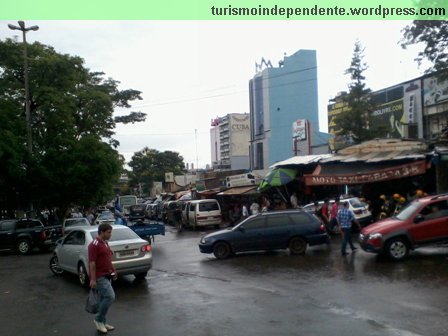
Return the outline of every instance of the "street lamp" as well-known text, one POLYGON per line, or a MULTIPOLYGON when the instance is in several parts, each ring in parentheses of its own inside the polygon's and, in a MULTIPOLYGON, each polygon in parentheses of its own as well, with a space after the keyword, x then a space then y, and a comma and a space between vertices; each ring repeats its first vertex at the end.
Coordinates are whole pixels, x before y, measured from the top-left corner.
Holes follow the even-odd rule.
POLYGON ((24 66, 24 70, 25 92, 25 106, 27 129, 27 134, 28 150, 31 155, 32 151, 32 141, 31 124, 30 107, 29 90, 28 67, 27 45, 26 38, 26 33, 29 31, 36 31, 40 28, 37 26, 33 26, 26 28, 24 21, 18 21, 18 26, 13 25, 8 23, 8 27, 12 30, 18 30, 22 31, 23 37, 23 44, 24 66))

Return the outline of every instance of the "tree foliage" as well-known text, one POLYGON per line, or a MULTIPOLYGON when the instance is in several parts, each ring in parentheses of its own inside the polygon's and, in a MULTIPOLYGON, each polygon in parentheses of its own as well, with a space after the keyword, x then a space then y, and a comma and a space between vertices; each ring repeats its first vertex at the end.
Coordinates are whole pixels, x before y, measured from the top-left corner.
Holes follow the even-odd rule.
POLYGON ((363 61, 364 55, 364 49, 358 40, 355 44, 354 51, 351 63, 345 74, 350 75, 349 92, 339 98, 349 107, 335 117, 335 122, 341 130, 340 134, 350 137, 355 140, 361 142, 374 138, 379 134, 379 130, 373 128, 372 118, 371 113, 375 110, 375 105, 372 99, 371 90, 366 87, 364 73, 368 68, 367 64, 363 61))
POLYGON ((117 181, 122 169, 122 162, 117 151, 111 147, 119 145, 113 138, 114 130, 117 122, 132 122, 145 120, 145 113, 133 112, 125 118, 113 118, 114 107, 129 108, 131 101, 141 99, 140 92, 136 90, 118 90, 119 82, 111 78, 105 78, 102 72, 93 72, 86 68, 82 58, 56 52, 53 48, 36 42, 28 46, 30 100, 32 139, 32 154, 28 153, 26 145, 26 122, 24 114, 24 104, 25 100, 22 43, 8 39, 0 42, 0 161, 0 202, 9 207, 23 205, 31 200, 42 207, 47 206, 65 207, 73 203, 83 205, 96 204, 111 196, 113 183, 117 181))
POLYGON ((165 181, 165 172, 172 172, 176 175, 182 174, 184 167, 183 157, 176 152, 168 151, 161 152, 155 149, 151 149, 147 147, 138 152, 134 153, 129 164, 132 169, 130 176, 130 182, 131 186, 136 187, 140 184, 142 186, 143 192, 148 193, 154 182, 159 181, 165 181))
POLYGON ((410 45, 419 44, 424 44, 424 49, 418 53, 416 60, 420 66, 424 58, 428 60, 434 65, 425 71, 428 73, 437 71, 441 79, 448 79, 448 21, 444 20, 416 20, 403 29, 404 36, 401 42, 403 49, 410 45))

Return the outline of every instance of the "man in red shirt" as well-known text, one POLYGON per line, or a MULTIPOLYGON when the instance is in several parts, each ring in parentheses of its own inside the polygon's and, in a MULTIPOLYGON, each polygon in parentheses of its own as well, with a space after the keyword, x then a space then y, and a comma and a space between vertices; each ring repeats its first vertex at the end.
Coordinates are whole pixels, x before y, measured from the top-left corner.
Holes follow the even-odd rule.
POLYGON ((112 264, 112 257, 113 253, 109 246, 107 241, 111 238, 112 232, 112 226, 109 224, 101 224, 98 228, 98 235, 95 240, 90 243, 88 248, 90 276, 90 287, 96 289, 99 295, 100 300, 99 305, 99 310, 94 320, 94 324, 99 332, 104 333, 115 329, 114 327, 106 323, 106 315, 115 298, 115 294, 111 284, 111 280, 117 280, 117 273, 112 264))

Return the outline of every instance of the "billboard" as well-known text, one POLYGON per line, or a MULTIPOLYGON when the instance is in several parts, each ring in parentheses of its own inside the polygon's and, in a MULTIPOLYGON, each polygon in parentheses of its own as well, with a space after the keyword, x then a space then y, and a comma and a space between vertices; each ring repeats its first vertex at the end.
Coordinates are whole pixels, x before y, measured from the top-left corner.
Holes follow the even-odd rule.
POLYGON ((230 156, 249 156, 250 130, 250 114, 230 114, 230 126, 229 124, 230 131, 230 156))
POLYGON ((384 133, 384 137, 395 138, 400 138, 404 136, 404 130, 403 126, 405 119, 403 104, 403 98, 397 100, 385 103, 378 105, 376 109, 371 114, 372 118, 372 128, 377 129, 382 129, 384 133))
POLYGON ((329 104, 327 108, 328 114, 328 132, 333 135, 337 135, 341 130, 338 126, 335 121, 336 116, 343 112, 349 111, 351 109, 347 102, 341 101, 337 101, 337 102, 333 104, 329 104))
POLYGON ((448 100, 448 80, 443 80, 445 81, 440 80, 435 77, 424 78, 423 84, 424 106, 428 106, 437 104, 448 100))
MULTIPOLYGON (((410 136, 406 132, 406 125, 421 124, 422 116, 421 85, 420 79, 409 82, 378 91, 372 93, 372 100, 376 107, 371 113, 372 118, 370 127, 373 129, 378 129, 382 131, 382 137, 391 138, 401 138, 410 136)), ((328 105, 328 125, 329 133, 336 136, 341 135, 341 131, 336 122, 336 118, 339 114, 351 110, 347 103, 340 98, 336 103, 328 105)))
POLYGON ((294 121, 292 125, 292 129, 293 137, 295 140, 306 140, 307 136, 307 120, 303 119, 299 119, 295 121, 294 121))

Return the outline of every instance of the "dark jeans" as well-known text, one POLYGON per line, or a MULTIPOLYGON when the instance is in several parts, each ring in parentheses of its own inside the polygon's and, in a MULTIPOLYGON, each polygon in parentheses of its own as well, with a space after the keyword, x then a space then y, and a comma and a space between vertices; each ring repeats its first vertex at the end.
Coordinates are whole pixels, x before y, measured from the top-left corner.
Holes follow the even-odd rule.
POLYGON ((338 222, 334 217, 332 220, 331 218, 328 224, 328 228, 327 228, 330 234, 334 234, 336 231, 336 227, 338 226, 338 222))
POLYGON ((341 228, 341 229, 343 236, 342 244, 341 249, 341 253, 344 254, 346 253, 346 247, 348 243, 353 251, 355 248, 355 246, 353 245, 351 233, 351 228, 341 228))

